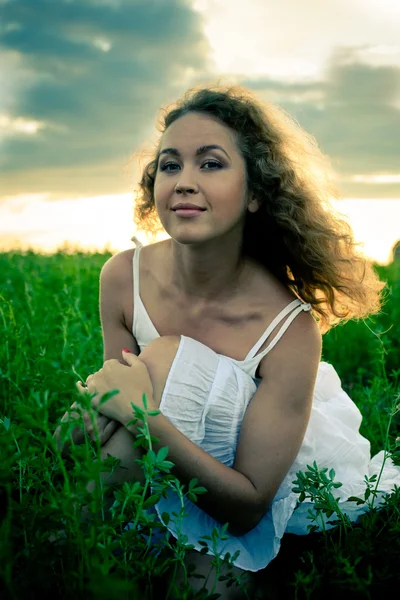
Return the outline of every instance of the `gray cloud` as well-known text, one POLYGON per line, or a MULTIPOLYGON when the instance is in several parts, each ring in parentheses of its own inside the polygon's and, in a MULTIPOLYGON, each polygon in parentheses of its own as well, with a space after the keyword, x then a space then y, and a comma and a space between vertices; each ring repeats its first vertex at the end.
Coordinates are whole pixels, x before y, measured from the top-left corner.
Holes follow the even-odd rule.
POLYGON ((393 66, 374 66, 358 61, 357 57, 358 53, 356 48, 339 48, 333 54, 327 69, 324 81, 309 83, 278 83, 268 79, 247 80, 242 82, 266 99, 274 99, 294 116, 307 131, 314 135, 323 151, 331 158, 333 165, 342 177, 341 188, 345 195, 364 197, 400 197, 400 184, 378 184, 354 182, 349 181, 351 174, 372 174, 380 171, 399 173, 400 105, 400 69, 393 66), (315 95, 317 100, 310 100, 309 96, 315 95))
POLYGON ((3 140, 1 164, 5 186, 9 194, 47 189, 59 194, 68 190, 75 194, 104 192, 102 172, 93 178, 92 165, 97 164, 100 170, 107 164, 110 180, 106 186, 106 192, 126 190, 126 183, 119 179, 118 171, 123 169, 124 160, 150 131, 157 110, 166 97, 174 98, 182 92, 182 77, 188 67, 202 74, 206 68, 209 47, 202 32, 200 16, 192 11, 185 0, 123 0, 112 3, 81 1, 15 0, 8 4, 1 39, 1 51, 7 58, 19 54, 24 70, 35 73, 35 80, 17 93, 12 109, 13 115, 45 123, 45 127, 36 134, 30 136, 18 133, 3 140), (34 172, 48 173, 44 183, 39 183, 34 172), (87 175, 81 165, 88 165, 87 175))
MULTIPOLYGON (((4 24, 0 30, 0 60, 13 65, 15 72, 16 88, 2 104, 12 116, 43 122, 45 127, 32 136, 17 132, 2 140, 0 162, 4 195, 23 193, 50 192, 56 197, 75 196, 127 191, 127 183, 122 173, 129 156, 144 139, 151 137, 158 108, 174 100, 188 87, 202 81, 221 77, 211 71, 209 45, 203 33, 201 16, 190 8, 189 0, 34 0, 12 0, 6 4, 4 24)), ((400 69, 392 66, 373 66, 360 59, 357 49, 343 47, 333 51, 323 81, 286 83, 268 78, 243 78, 241 83, 253 90, 262 98, 276 102, 293 114, 303 127, 314 135, 343 178, 342 189, 345 195, 365 197, 400 196, 400 185, 377 185, 348 182, 352 174, 399 171, 400 109, 400 69)))

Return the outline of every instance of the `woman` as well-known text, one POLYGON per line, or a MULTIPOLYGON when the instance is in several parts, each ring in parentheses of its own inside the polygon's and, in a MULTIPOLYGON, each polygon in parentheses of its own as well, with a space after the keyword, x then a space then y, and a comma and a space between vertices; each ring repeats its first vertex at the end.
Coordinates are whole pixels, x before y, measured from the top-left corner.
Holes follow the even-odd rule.
MULTIPOLYGON (((363 491, 365 474, 372 475, 368 442, 358 433, 362 415, 342 389, 333 367, 321 362, 321 334, 340 321, 378 313, 383 285, 366 259, 357 251, 349 225, 334 214, 327 201, 335 194, 329 164, 313 139, 279 108, 259 101, 242 87, 213 87, 188 91, 184 98, 165 113, 160 139, 152 159, 145 168, 136 207, 136 225, 154 233, 160 223, 171 239, 117 254, 103 266, 100 282, 105 365, 78 388, 95 394, 93 406, 99 408, 104 457, 109 454, 121 459, 121 468, 113 474, 110 484, 143 476, 134 460, 140 450, 132 448, 138 425, 126 425, 132 418, 131 402, 140 405, 145 391, 150 409, 160 407, 161 414, 150 419, 150 430, 168 450, 178 479, 185 484, 195 477, 208 490, 195 505, 187 501, 188 516, 181 525, 196 549, 188 552, 187 563, 195 563, 197 572, 208 573, 213 554, 201 555, 196 540, 220 523, 229 522, 228 539, 219 545, 218 553, 241 551, 235 561, 236 575, 247 570, 252 588, 255 572, 265 567, 277 554, 284 531, 307 533, 305 511, 295 511, 298 496, 291 490, 296 471, 313 461, 334 468, 343 486, 338 492, 352 519, 359 515, 345 499, 363 491), (99 396, 116 387, 120 393, 99 407, 99 396)), ((390 463, 381 480, 380 490, 389 490, 395 481, 400 482, 400 472, 390 463)), ((180 508, 173 493, 156 505, 157 515, 180 508)), ((230 599, 244 597, 241 591, 220 582, 216 591, 230 599)), ((176 526, 170 522, 167 527, 176 535, 176 526)))

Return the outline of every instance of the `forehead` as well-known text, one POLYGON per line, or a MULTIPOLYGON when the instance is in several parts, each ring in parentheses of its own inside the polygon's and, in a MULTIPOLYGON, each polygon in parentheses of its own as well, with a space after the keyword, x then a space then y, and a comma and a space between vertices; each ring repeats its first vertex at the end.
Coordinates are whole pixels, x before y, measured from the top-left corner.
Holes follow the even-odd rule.
POLYGON ((181 117, 171 124, 163 134, 160 149, 170 146, 185 146, 189 147, 209 143, 218 143, 223 146, 232 150, 236 148, 233 133, 228 127, 209 116, 192 112, 181 117))

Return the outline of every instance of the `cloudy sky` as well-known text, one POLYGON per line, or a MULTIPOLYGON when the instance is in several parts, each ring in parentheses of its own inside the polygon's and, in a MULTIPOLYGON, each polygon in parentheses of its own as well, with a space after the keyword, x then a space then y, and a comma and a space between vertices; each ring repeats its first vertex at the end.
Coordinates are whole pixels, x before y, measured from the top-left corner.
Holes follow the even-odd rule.
MULTIPOLYGON (((39 243, 32 233, 57 229, 57 220, 69 213, 71 224, 76 222, 78 206, 83 220, 93 218, 93 206, 99 207, 105 228, 112 209, 117 230, 119 217, 126 224, 126 209, 132 205, 131 191, 138 173, 126 169, 130 155, 153 140, 158 109, 173 102, 190 86, 223 78, 224 82, 239 83, 256 92, 261 99, 281 104, 315 137, 336 168, 344 198, 363 200, 362 212, 370 211, 374 201, 382 201, 374 216, 392 211, 400 217, 400 4, 399 0, 248 0, 244 3, 231 0, 0 0, 0 235, 3 239, 30 238, 39 243)), ((356 212, 362 205, 350 204, 356 212)))

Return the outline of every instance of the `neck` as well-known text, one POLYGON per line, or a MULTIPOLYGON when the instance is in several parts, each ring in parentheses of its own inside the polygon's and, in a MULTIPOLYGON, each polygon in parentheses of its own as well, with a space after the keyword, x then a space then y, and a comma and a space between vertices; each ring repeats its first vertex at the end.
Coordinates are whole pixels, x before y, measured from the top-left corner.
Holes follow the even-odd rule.
POLYGON ((189 301, 210 302, 217 300, 219 301, 230 298, 242 288, 247 262, 241 255, 241 249, 239 244, 234 244, 217 240, 213 240, 198 244, 185 244, 178 243, 170 239, 170 263, 171 267, 170 280, 180 295, 189 301))

